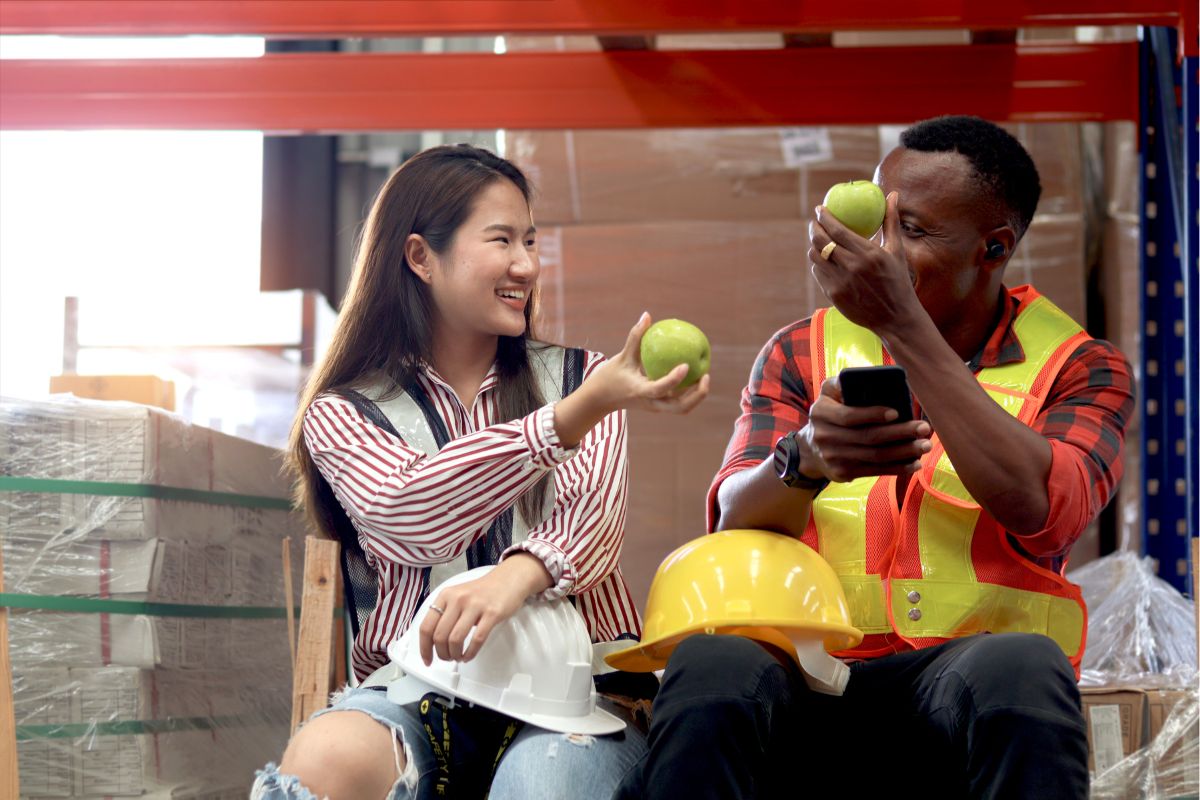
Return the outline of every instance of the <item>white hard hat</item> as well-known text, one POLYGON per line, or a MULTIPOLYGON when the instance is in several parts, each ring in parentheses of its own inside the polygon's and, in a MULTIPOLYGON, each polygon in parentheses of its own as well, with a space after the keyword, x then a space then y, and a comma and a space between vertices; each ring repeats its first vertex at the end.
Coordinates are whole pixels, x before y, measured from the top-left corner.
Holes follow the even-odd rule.
MULTIPOLYGON (((483 706, 542 728, 558 732, 603 735, 623 730, 625 722, 596 706, 596 693, 592 677, 592 647, 583 618, 567 600, 548 601, 529 598, 515 614, 495 626, 475 657, 469 662, 444 661, 435 652, 430 666, 423 664, 419 650, 419 629, 438 592, 432 589, 407 630, 388 646, 388 655, 407 675, 388 685, 388 699, 400 704, 415 702, 431 691, 483 706)), ((475 568, 448 579, 438 589, 478 579, 493 568, 488 566, 475 568)))

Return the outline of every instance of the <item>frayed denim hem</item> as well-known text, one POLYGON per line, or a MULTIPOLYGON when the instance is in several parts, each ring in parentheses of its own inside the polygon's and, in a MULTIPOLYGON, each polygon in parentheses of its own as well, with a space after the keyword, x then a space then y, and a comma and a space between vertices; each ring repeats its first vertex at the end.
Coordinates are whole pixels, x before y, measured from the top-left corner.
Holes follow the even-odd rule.
POLYGON ((314 794, 301 784, 297 776, 281 774, 275 762, 270 762, 263 769, 256 771, 256 778, 249 795, 250 800, 318 800, 314 794))

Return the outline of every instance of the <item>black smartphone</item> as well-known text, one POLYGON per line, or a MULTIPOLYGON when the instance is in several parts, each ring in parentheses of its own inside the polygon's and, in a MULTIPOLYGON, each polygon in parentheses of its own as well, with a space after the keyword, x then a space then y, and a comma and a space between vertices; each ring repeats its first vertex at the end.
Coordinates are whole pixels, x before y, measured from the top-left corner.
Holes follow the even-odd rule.
POLYGON ((895 365, 856 367, 843 369, 839 375, 839 383, 845 405, 860 407, 880 406, 894 408, 900 415, 895 422, 905 422, 913 419, 911 394, 907 382, 905 368, 895 365))

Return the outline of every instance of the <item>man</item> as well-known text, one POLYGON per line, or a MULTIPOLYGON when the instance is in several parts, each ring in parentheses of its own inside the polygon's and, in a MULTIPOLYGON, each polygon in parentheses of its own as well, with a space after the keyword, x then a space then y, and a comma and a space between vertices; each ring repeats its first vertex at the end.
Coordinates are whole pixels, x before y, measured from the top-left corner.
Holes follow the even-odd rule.
POLYGON ((818 549, 838 573, 863 644, 841 655, 852 665, 849 685, 841 698, 812 693, 787 655, 738 636, 694 636, 681 643, 668 664, 654 710, 649 757, 626 779, 626 796, 703 798, 904 796, 1086 798, 1088 789, 1087 748, 1075 671, 1083 652, 1087 616, 1077 588, 1061 577, 1071 545, 1109 499, 1119 479, 1124 430, 1133 405, 1129 366, 1114 347, 1091 338, 1031 287, 1005 288, 1003 270, 1032 219, 1041 190, 1035 166, 1021 145, 1003 129, 975 117, 941 117, 909 127, 874 177, 888 198, 881 243, 861 238, 819 206, 810 227, 812 273, 834 305, 772 336, 753 368, 726 457, 709 493, 710 529, 763 528, 793 535, 818 549), (837 378, 841 367, 889 363, 906 368, 915 420, 897 423, 894 410, 844 406, 837 378))

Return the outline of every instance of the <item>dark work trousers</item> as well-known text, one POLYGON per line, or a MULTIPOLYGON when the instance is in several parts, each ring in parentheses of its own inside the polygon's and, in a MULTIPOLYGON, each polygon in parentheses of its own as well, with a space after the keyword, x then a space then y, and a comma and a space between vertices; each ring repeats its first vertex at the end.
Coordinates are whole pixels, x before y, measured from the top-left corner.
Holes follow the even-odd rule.
POLYGON ((755 641, 736 636, 694 635, 680 644, 669 661, 653 709, 648 755, 628 774, 614 797, 618 800, 681 798, 689 799, 914 797, 1072 800, 1088 796, 1087 744, 1075 674, 1059 647, 1047 637, 1028 633, 969 636, 933 647, 853 664, 845 695, 836 698, 809 691, 792 659, 778 658, 755 641))

